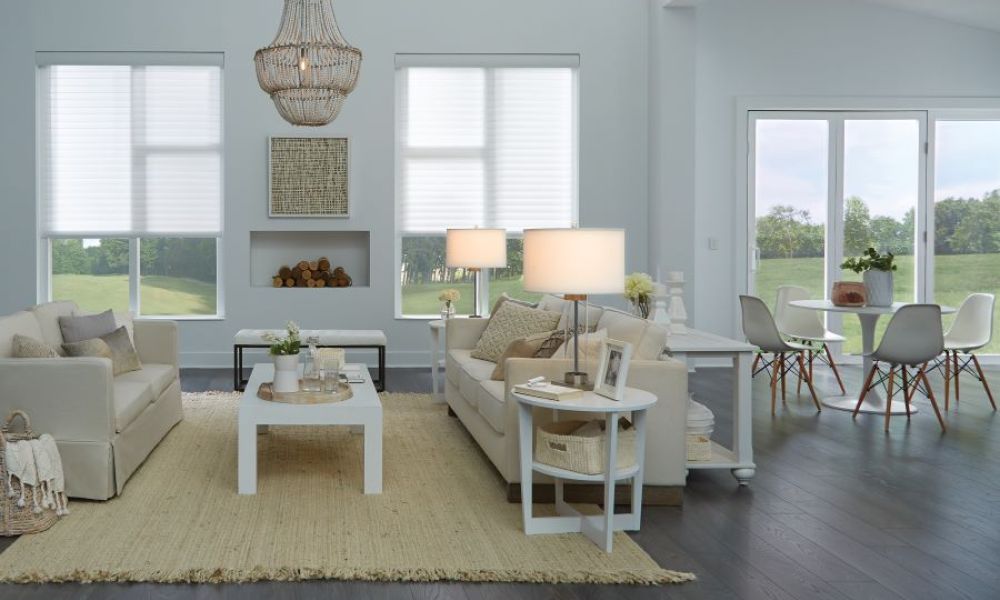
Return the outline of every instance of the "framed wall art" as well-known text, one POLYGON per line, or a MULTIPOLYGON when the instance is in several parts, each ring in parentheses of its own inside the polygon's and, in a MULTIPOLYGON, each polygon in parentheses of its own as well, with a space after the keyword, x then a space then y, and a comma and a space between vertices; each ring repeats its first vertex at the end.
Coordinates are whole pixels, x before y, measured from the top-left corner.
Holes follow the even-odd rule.
POLYGON ((349 218, 349 140, 345 137, 270 137, 269 142, 269 217, 318 217, 349 218))

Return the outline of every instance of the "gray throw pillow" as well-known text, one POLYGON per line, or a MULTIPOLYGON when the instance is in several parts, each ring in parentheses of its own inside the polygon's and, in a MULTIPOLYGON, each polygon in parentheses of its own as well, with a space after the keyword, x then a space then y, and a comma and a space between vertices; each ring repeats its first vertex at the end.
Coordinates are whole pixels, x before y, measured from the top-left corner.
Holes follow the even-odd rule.
POLYGON ((64 343, 74 343, 101 337, 114 331, 117 326, 113 312, 110 309, 102 313, 91 315, 84 315, 62 316, 58 319, 64 343))
POLYGON ((59 358, 59 354, 50 346, 44 342, 31 337, 18 334, 14 334, 12 342, 12 356, 15 358, 59 358))

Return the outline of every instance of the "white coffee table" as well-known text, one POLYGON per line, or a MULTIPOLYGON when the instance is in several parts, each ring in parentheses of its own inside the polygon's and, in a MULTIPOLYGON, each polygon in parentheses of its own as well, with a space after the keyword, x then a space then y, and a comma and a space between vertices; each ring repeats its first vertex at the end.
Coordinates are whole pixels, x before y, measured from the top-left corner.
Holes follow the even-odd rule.
POLYGON ((349 425, 363 427, 364 443, 364 494, 380 494, 382 490, 382 408, 379 397, 366 368, 361 365, 346 365, 346 369, 359 369, 365 378, 365 382, 352 384, 353 397, 344 401, 325 404, 290 404, 263 400, 256 395, 261 383, 273 381, 274 368, 272 363, 259 363, 254 366, 239 405, 238 428, 238 490, 240 494, 255 494, 257 487, 257 434, 259 425, 349 425))

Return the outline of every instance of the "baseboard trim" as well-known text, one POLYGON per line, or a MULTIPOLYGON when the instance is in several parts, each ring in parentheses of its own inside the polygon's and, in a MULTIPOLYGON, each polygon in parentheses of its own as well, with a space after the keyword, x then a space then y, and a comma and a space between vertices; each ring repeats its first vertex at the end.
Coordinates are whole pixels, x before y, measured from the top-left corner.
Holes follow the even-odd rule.
MULTIPOLYGON (((657 486, 645 485, 643 489, 643 506, 683 506, 684 486, 657 486)), ((603 485, 591 484, 564 484, 564 495, 567 502, 595 504, 601 504, 604 500, 604 492, 603 485)), ((535 483, 532 488, 533 503, 555 503, 555 489, 554 484, 535 483)), ((616 485, 615 494, 615 505, 628 505, 631 501, 631 484, 626 484, 616 485)), ((513 503, 521 503, 521 483, 507 483, 507 501, 513 503)))

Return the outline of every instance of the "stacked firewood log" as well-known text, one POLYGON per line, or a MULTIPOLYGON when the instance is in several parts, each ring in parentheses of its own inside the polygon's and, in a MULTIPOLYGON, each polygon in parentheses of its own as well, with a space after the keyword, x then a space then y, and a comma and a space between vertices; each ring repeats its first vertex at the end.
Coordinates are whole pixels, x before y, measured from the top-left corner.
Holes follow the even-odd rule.
POLYGON ((352 280, 343 267, 338 266, 331 269, 331 263, 327 257, 321 257, 317 260, 311 261, 303 260, 292 266, 285 265, 281 267, 273 278, 273 287, 304 287, 313 288, 336 287, 348 287, 352 285, 352 280))

